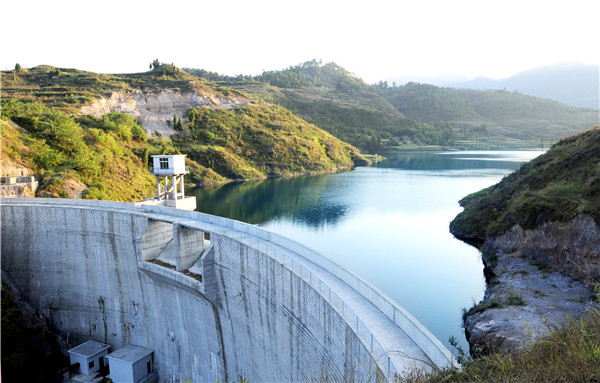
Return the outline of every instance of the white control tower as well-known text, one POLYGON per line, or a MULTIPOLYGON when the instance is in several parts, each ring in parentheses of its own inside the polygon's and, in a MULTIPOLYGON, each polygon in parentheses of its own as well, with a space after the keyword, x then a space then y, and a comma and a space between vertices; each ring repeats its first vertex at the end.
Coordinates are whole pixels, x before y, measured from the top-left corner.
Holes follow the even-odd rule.
POLYGON ((189 173, 189 169, 185 165, 185 159, 186 155, 153 155, 153 169, 152 173, 156 176, 156 197, 146 202, 148 203, 188 210, 195 210, 196 206, 196 197, 185 197, 184 186, 184 176, 189 173))

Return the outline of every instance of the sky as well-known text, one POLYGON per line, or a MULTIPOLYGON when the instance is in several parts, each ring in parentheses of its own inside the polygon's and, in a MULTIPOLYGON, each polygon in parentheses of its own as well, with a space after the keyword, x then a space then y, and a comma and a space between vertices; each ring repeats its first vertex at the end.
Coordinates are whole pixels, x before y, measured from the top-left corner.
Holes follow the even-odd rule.
POLYGON ((2 16, 0 69, 13 69, 18 62, 23 68, 44 64, 103 73, 132 73, 146 71, 151 61, 155 59, 181 67, 200 68, 228 75, 246 74, 255 75, 265 70, 279 70, 314 59, 336 63, 369 83, 391 78, 454 77, 468 79, 478 76, 499 79, 536 67, 568 62, 600 64, 597 0, 542 1, 534 0, 370 0, 366 1, 310 0, 294 1, 259 0, 197 1, 175 0, 156 2, 152 0, 89 0, 32 0, 27 2, 7 1, 0 9, 2 16))

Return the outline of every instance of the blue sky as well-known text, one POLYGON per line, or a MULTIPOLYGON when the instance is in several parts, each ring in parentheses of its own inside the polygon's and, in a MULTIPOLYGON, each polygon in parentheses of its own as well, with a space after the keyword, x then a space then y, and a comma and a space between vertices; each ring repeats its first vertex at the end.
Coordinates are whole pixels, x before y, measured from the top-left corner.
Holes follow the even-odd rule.
POLYGON ((489 1, 481 0, 358 1, 304 0, 300 2, 265 0, 196 1, 174 0, 163 2, 129 0, 81 1, 61 0, 49 1, 33 0, 26 2, 9 1, 3 4, 1 69, 12 69, 17 62, 25 68, 42 64, 75 68, 104 73, 128 73, 145 71, 154 58, 183 67, 202 68, 226 74, 258 74, 265 70, 282 69, 314 58, 337 63, 370 83, 395 76, 408 77, 454 76, 503 78, 535 67, 561 62, 599 63, 597 1, 583 0, 558 1, 518 0, 489 1))

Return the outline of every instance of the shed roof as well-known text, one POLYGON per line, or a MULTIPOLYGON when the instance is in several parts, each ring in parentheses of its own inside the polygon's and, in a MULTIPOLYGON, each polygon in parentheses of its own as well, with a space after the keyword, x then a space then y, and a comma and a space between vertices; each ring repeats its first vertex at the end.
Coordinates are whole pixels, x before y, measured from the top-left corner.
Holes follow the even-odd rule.
POLYGON ((152 158, 160 158, 177 157, 185 157, 188 155, 186 154, 175 154, 167 155, 164 154, 160 155, 151 155, 152 158))
POLYGON ((122 348, 111 353, 106 356, 110 359, 112 359, 127 363, 133 364, 151 354, 155 351, 143 347, 128 345, 122 348))
POLYGON ((67 351, 69 352, 83 357, 90 357, 110 348, 110 346, 93 340, 89 340, 77 346, 67 351))

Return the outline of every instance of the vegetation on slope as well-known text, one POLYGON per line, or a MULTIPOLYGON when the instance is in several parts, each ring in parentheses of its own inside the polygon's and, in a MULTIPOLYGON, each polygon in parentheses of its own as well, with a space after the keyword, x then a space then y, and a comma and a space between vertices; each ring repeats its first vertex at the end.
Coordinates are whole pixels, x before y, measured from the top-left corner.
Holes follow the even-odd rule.
POLYGON ((94 199, 107 199, 119 201, 139 201, 152 194, 154 187, 154 179, 147 170, 148 157, 153 154, 176 151, 167 141, 156 138, 148 140, 145 133, 132 117, 126 114, 110 113, 99 119, 89 116, 77 118, 38 103, 24 103, 12 100, 5 103, 2 110, 2 162, 17 164, 35 174, 40 182, 38 196, 51 197, 78 197, 94 199))
POLYGON ((333 171, 369 162, 353 147, 299 118, 283 108, 263 103, 242 108, 223 110, 206 108, 190 110, 183 116, 173 118, 173 126, 178 133, 173 140, 156 135, 147 140, 145 132, 130 115, 110 113, 100 118, 77 115, 81 106, 120 91, 142 90, 149 93, 164 90, 195 91, 204 96, 222 98, 237 92, 195 77, 171 65, 162 64, 155 60, 151 71, 138 74, 116 75, 102 75, 83 71, 43 66, 15 71, 2 72, 2 107, 4 159, 38 175, 42 184, 39 195, 120 200, 139 200, 151 195, 153 180, 147 169, 149 155, 184 152, 188 155, 192 183, 201 185, 274 176, 333 171))
POLYGON ((528 96, 518 92, 510 92, 503 90, 489 90, 485 91, 465 89, 442 88, 428 84, 409 83, 399 87, 383 87, 382 91, 386 98, 400 111, 408 117, 429 123, 438 123, 445 122, 452 125, 461 139, 472 139, 477 137, 489 139, 507 139, 536 141, 545 140, 546 142, 555 140, 562 136, 572 134, 599 122, 596 110, 566 106, 555 101, 528 96))
POLYGON ((454 369, 430 374, 416 373, 405 381, 412 383, 431 383, 454 382, 485 383, 508 382, 519 383, 542 382, 600 382, 600 311, 592 309, 585 317, 579 320, 571 320, 560 328, 551 327, 548 334, 518 354, 496 353, 465 361, 461 371, 454 369))
POLYGON ((113 92, 131 91, 135 89, 151 91, 171 90, 207 92, 223 95, 218 90, 214 90, 206 83, 172 65, 166 64, 161 64, 146 72, 131 74, 101 74, 74 69, 60 68, 43 65, 28 69, 22 69, 18 72, 14 71, 2 71, 2 91, 1 95, 2 103, 9 100, 16 100, 26 102, 39 102, 49 107, 56 107, 69 114, 74 114, 78 112, 79 108, 101 98, 109 98, 113 92))
POLYGON ((323 64, 313 60, 281 71, 269 71, 257 76, 225 76, 199 69, 184 69, 190 73, 239 90, 243 92, 283 106, 304 119, 315 124, 347 142, 370 152, 380 152, 387 149, 415 145, 439 145, 460 147, 508 147, 542 145, 599 123, 597 111, 566 106, 553 101, 523 95, 517 92, 441 88, 432 85, 412 83, 401 86, 389 86, 385 81, 375 85, 369 85, 334 63, 323 64))
POLYGON ((452 145, 455 138, 452 131, 441 125, 428 124, 407 118, 394 107, 374 88, 334 63, 323 64, 314 60, 284 70, 265 72, 259 76, 242 76, 230 77, 195 69, 184 69, 190 73, 213 80, 269 102, 278 104, 288 109, 300 117, 326 130, 337 137, 373 154, 385 150, 385 146, 396 145, 401 139, 409 139, 415 143, 438 145, 452 145))
POLYGON ((600 224, 600 127, 563 139, 544 154, 524 165, 519 170, 504 178, 500 183, 466 197, 459 202, 465 209, 450 223, 451 231, 458 237, 482 242, 487 237, 503 232, 518 223, 523 229, 531 229, 546 221, 556 221, 565 222, 570 220, 578 214, 586 214, 593 217, 600 224))
POLYGON ((205 108, 190 110, 188 116, 190 122, 186 130, 173 137, 174 144, 198 163, 214 170, 222 176, 232 179, 247 179, 300 173, 329 171, 341 168, 350 168, 355 162, 364 161, 356 149, 340 141, 331 135, 295 116, 288 111, 280 107, 263 104, 257 106, 229 109, 218 109, 214 110, 205 108))

